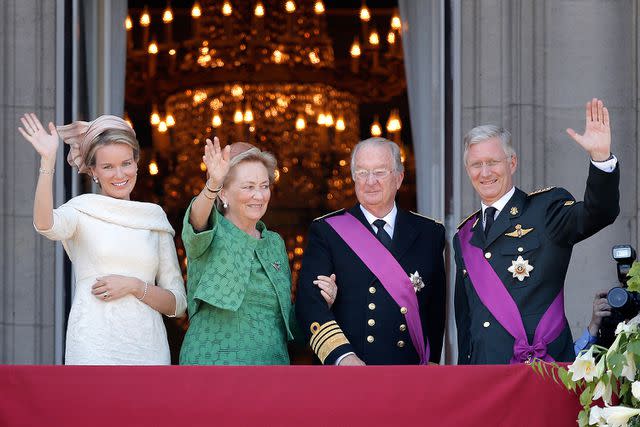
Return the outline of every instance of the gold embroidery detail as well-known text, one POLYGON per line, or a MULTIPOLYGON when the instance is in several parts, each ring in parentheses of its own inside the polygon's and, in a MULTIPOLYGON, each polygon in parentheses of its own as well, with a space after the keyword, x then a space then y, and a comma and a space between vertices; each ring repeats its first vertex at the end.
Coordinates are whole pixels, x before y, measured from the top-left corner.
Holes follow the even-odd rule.
POLYGON ((323 364, 325 360, 332 351, 341 345, 348 344, 349 342, 339 326, 335 321, 329 321, 318 327, 314 333, 313 328, 316 322, 312 326, 312 335, 310 343, 311 347, 323 364))
POLYGON ((517 215, 519 211, 517 207, 514 206, 510 208, 510 214, 513 215, 517 215))
POLYGON ((570 201, 566 201, 564 204, 564 206, 570 206, 574 204, 576 202, 572 200, 568 200, 570 201))
MULTIPOLYGON (((480 213, 480 209, 477 210, 460 222, 460 223, 457 227, 457 229, 459 229, 469 220, 474 216, 478 214, 479 211, 480 213)), ((474 223, 474 227, 475 225, 477 223, 474 223)))
POLYGON ((515 226, 515 230, 511 232, 505 233, 505 235, 509 237, 520 238, 532 231, 535 228, 522 228, 522 224, 518 224, 515 226))

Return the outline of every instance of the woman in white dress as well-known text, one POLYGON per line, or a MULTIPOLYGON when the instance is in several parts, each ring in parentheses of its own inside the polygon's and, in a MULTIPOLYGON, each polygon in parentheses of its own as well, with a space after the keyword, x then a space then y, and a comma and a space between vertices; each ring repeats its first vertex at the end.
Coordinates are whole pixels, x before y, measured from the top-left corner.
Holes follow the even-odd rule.
POLYGON ((42 157, 34 203, 34 226, 39 233, 53 240, 60 240, 74 266, 75 290, 68 322, 65 359, 65 364, 120 365, 152 365, 171 364, 166 332, 161 314, 171 317, 184 315, 186 307, 185 289, 177 258, 173 238, 174 232, 161 207, 155 204, 130 201, 130 195, 136 183, 139 146, 132 128, 120 117, 103 115, 92 122, 77 122, 56 128, 51 122, 47 133, 35 114, 25 114, 21 119, 23 127, 18 129, 42 157), (53 209, 53 174, 59 142, 58 134, 71 147, 67 161, 82 173, 90 174, 101 190, 101 194, 86 194, 75 197, 57 209, 53 209))

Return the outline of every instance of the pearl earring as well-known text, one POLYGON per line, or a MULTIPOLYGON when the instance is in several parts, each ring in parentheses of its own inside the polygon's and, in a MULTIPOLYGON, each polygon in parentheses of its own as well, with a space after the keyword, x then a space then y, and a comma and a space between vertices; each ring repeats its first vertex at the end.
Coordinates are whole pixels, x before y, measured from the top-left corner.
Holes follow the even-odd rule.
POLYGON ((228 208, 228 204, 227 202, 223 202, 223 208, 226 209, 228 208))
POLYGON ((99 182, 97 177, 95 176, 92 177, 92 178, 95 183, 98 184, 99 182))

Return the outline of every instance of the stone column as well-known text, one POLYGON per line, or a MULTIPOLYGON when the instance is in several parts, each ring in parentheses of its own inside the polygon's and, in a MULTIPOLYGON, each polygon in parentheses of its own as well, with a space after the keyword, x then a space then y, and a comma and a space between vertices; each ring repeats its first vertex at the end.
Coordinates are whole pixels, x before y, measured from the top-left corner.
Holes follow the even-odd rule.
POLYGON ((50 364, 55 362, 54 336, 55 244, 35 234, 32 224, 32 205, 39 164, 39 156, 17 131, 20 116, 27 112, 35 111, 44 122, 55 121, 56 2, 33 0, 1 0, 0 5, 0 93, 0 119, 3 123, 0 127, 0 240, 3 244, 0 261, 0 363, 50 364))

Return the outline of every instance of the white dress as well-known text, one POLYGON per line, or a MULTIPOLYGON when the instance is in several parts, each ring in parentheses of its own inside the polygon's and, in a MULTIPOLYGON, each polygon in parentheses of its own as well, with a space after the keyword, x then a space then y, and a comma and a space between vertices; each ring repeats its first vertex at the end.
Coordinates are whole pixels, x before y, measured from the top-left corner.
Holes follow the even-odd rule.
POLYGON ((185 290, 173 239, 174 232, 161 207, 154 204, 122 200, 95 194, 86 194, 74 198, 53 211, 54 224, 50 230, 36 230, 51 240, 61 240, 74 268, 75 288, 67 329, 65 363, 69 365, 85 364, 98 365, 161 365, 170 364, 170 356, 165 327, 160 313, 130 294, 118 299, 105 301, 93 295, 90 290, 97 278, 114 274, 133 277, 171 291, 176 297, 176 316, 181 316, 186 310, 185 290))

